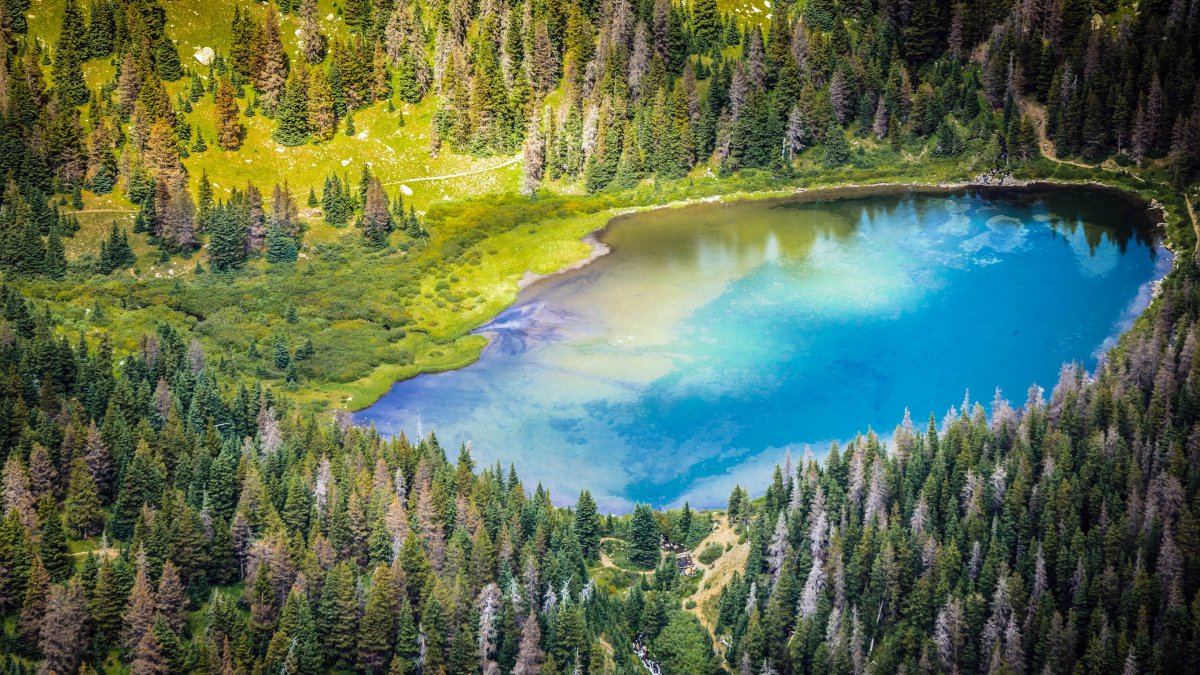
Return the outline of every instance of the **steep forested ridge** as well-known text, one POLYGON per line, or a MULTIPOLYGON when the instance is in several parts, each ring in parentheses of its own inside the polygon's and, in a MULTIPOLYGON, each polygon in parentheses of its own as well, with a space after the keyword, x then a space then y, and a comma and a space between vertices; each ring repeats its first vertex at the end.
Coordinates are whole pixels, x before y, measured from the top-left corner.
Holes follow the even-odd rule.
POLYGON ((734 490, 727 515, 749 546, 746 568, 705 607, 691 599, 704 577, 682 577, 660 538, 694 548, 704 566, 733 549, 704 541, 713 516, 685 510, 602 518, 586 491, 572 509, 557 508, 540 486, 529 492, 511 467, 476 467, 464 447, 452 461, 434 436, 389 439, 326 414, 312 414, 290 398, 304 379, 355 380, 349 357, 412 362, 413 355, 349 347, 348 325, 378 344, 406 340, 407 304, 429 301, 451 317, 469 300, 442 264, 477 265, 495 238, 531 223, 660 199, 664 185, 685 193, 697 179, 728 185, 881 167, 931 176, 1044 171, 1043 152, 1156 191, 1189 190, 1200 172, 1200 1, 775 2, 753 19, 713 0, 395 0, 245 2, 205 17, 219 36, 211 59, 182 58, 174 37, 182 0, 65 0, 61 3, 0 2, 0 465, 0 665, 9 672, 166 672, 616 673, 984 672, 1200 672, 1199 279, 1183 212, 1169 214, 1178 258, 1156 304, 1093 376, 1069 366, 1048 396, 1034 388, 1019 409, 997 397, 989 413, 971 401, 927 426, 906 420, 887 443, 867 434, 817 461, 782 467, 769 487, 734 490), (377 170, 350 175, 336 164, 292 167, 299 180, 247 184, 235 170, 264 117, 276 148, 330 147, 337 136, 358 137, 356 114, 403 131, 408 109, 432 109, 427 127, 400 134, 428 156, 520 157, 522 199, 466 202, 455 230, 445 210, 422 213, 377 170), (137 337, 106 315, 139 316, 149 301, 188 315, 137 337), (367 275, 387 265, 386 289, 313 292, 343 267, 367 275), (252 330, 227 318, 249 278, 274 307, 255 306, 252 330), (136 210, 131 226, 82 224, 100 198, 136 210), (184 257, 196 276, 154 283, 143 267, 184 257), (54 14, 57 32, 31 32, 31 14, 54 14), (313 239, 313 229, 353 227, 350 237, 313 239), (89 228, 100 231, 89 251, 67 251, 89 228), (556 193, 604 193, 581 207, 556 193))

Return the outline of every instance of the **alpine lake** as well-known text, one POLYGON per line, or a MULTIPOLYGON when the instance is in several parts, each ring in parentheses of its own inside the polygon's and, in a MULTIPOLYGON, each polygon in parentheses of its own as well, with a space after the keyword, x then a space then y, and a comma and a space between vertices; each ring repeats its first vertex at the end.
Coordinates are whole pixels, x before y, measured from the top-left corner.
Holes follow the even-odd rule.
POLYGON ((524 289, 514 305, 479 330, 491 340, 478 362, 462 369, 405 380, 355 418, 388 434, 434 432, 453 460, 460 443, 470 443, 477 463, 514 462, 525 478, 540 481, 558 501, 571 501, 586 484, 603 510, 628 511, 636 501, 665 506, 722 507, 734 483, 761 485, 789 450, 797 459, 809 448, 816 456, 870 428, 886 439, 908 411, 918 428, 968 401, 990 407, 998 392, 1018 407, 1034 384, 1051 390, 1065 362, 1091 369, 1150 302, 1154 282, 1170 269, 1172 255, 1159 243, 1155 212, 1128 196, 1101 189, 1044 187, 949 190, 874 189, 663 209, 615 218, 597 238, 611 251, 583 267, 540 280, 524 289))

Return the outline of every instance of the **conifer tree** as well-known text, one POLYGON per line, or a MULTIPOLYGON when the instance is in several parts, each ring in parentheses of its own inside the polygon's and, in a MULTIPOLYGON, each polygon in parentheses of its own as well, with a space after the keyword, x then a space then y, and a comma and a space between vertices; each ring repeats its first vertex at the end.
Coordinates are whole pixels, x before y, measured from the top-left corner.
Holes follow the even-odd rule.
POLYGON ((379 178, 372 176, 368 183, 363 211, 357 224, 368 244, 375 247, 382 247, 387 245, 389 235, 393 227, 393 222, 389 207, 387 195, 379 178))
POLYGON ((381 564, 373 574, 371 593, 367 601, 359 627, 358 638, 358 668, 364 671, 375 673, 382 672, 390 664, 395 638, 398 607, 391 568, 381 564))
POLYGON ((834 168, 846 163, 849 159, 850 149, 843 130, 839 124, 829 124, 825 134, 825 148, 823 161, 826 168, 834 168))
POLYGON ((67 0, 63 8, 62 22, 54 53, 52 76, 56 90, 62 102, 69 106, 82 105, 89 100, 89 92, 84 79, 81 65, 89 50, 84 43, 85 35, 85 25, 76 0, 67 0))
POLYGON ((582 490, 575 508, 575 529, 585 561, 594 561, 599 559, 601 533, 596 504, 588 490, 582 490))
POLYGON ((41 538, 39 550, 40 557, 51 579, 56 582, 66 579, 71 569, 66 538, 63 530, 61 514, 52 495, 48 495, 40 501, 38 509, 38 516, 41 538))
POLYGON ((358 619, 358 601, 356 596, 352 571, 347 563, 343 561, 335 566, 327 573, 317 614, 318 635, 321 637, 327 664, 349 666, 355 654, 358 619))
POLYGON ((242 126, 238 120, 238 108, 234 96, 233 86, 228 77, 221 77, 216 92, 214 111, 218 145, 225 150, 236 150, 240 147, 242 138, 242 126))
POLYGON ((317 142, 326 141, 332 138, 336 131, 336 117, 334 111, 334 104, 333 93, 327 76, 322 68, 313 68, 310 72, 308 84, 307 100, 308 118, 308 129, 312 135, 313 140, 317 142))
POLYGON ((296 71, 288 79, 286 88, 276 114, 276 127, 272 134, 273 140, 285 146, 297 146, 308 142, 310 138, 308 96, 304 73, 296 71))
POLYGON ((222 205, 215 208, 211 215, 208 227, 210 238, 208 249, 208 257, 213 271, 228 271, 242 266, 245 260, 245 230, 227 206, 222 205))
POLYGON ((42 655, 41 672, 56 673, 74 673, 84 653, 82 646, 87 643, 87 630, 90 620, 85 594, 78 577, 69 580, 66 584, 55 586, 50 590, 46 610, 46 616, 41 629, 39 646, 42 655))
POLYGON ((66 503, 67 526, 72 536, 78 539, 87 539, 97 534, 103 526, 104 516, 95 482, 83 458, 77 458, 73 461, 66 503))
POLYGON ((641 504, 635 507, 631 524, 632 537, 629 556, 631 562, 642 569, 653 569, 658 565, 660 557, 660 547, 661 531, 648 505, 641 504))
POLYGON ((47 242, 43 270, 46 275, 52 279, 60 281, 65 278, 67 270, 67 262, 65 256, 65 250, 61 238, 56 230, 52 230, 47 238, 47 242))
POLYGON ((178 568, 170 559, 163 563, 158 589, 155 599, 157 615, 162 618, 168 628, 177 633, 182 629, 186 621, 186 599, 178 568))
POLYGON ((109 0, 92 0, 88 17, 88 28, 83 46, 86 47, 88 56, 94 59, 103 59, 112 55, 114 46, 114 33, 115 29, 112 4, 109 0))
POLYGON ((298 257, 298 250, 295 240, 290 237, 279 227, 273 224, 267 228, 266 250, 265 257, 268 262, 274 264, 295 262, 298 257))
POLYGON ((213 187, 207 173, 207 169, 203 169, 198 185, 197 209, 196 216, 199 227, 203 230, 207 229, 208 220, 215 206, 213 187))
POLYGON ((161 642, 153 629, 148 629, 143 632, 142 636, 133 651, 133 659, 130 665, 130 672, 134 675, 168 675, 171 671, 169 665, 163 655, 163 650, 161 642))
POLYGON ((279 18, 274 3, 268 3, 262 27, 256 36, 252 51, 253 84, 259 95, 258 104, 263 113, 269 117, 274 117, 283 95, 288 73, 287 57, 283 49, 280 33, 279 18))

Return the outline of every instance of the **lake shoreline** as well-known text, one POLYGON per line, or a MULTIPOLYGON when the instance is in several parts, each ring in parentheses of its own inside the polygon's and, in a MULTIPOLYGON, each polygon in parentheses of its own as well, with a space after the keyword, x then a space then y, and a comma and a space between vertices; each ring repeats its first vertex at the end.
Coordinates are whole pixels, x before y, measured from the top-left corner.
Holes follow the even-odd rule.
MULTIPOLYGON (((944 185, 920 186, 872 185, 840 190, 818 189, 774 193, 775 200, 738 200, 728 197, 709 200, 707 204, 670 211, 657 211, 636 216, 636 221, 622 221, 610 211, 559 233, 574 239, 570 247, 563 248, 572 255, 558 257, 564 268, 556 270, 555 280, 520 297, 516 304, 484 329, 494 335, 494 348, 484 353, 476 368, 451 377, 429 378, 416 384, 399 385, 397 394, 364 415, 364 421, 377 421, 388 434, 412 428, 414 411, 431 406, 426 412, 440 411, 435 418, 451 423, 453 443, 472 438, 472 428, 479 429, 476 414, 482 420, 525 419, 512 410, 525 411, 528 406, 506 404, 494 409, 485 401, 511 401, 512 397, 494 393, 515 390, 516 382, 526 389, 536 402, 534 408, 557 420, 575 399, 570 394, 556 395, 554 387, 567 380, 573 366, 579 366, 577 372, 598 377, 604 382, 623 381, 617 373, 623 368, 639 373, 652 369, 623 365, 635 362, 622 359, 611 361, 613 372, 601 362, 584 363, 573 358, 559 358, 563 351, 546 351, 527 358, 519 356, 540 343, 554 344, 582 337, 585 343, 598 337, 592 328, 601 324, 573 323, 575 317, 586 318, 605 310, 626 316, 611 326, 617 339, 611 343, 615 349, 645 349, 635 341, 641 327, 657 325, 658 317, 674 316, 677 306, 689 308, 697 290, 724 287, 724 282, 708 273, 688 275, 683 259, 693 254, 708 264, 736 259, 742 265, 752 263, 752 259, 717 246, 733 247, 736 240, 738 250, 751 251, 773 260, 783 250, 797 255, 815 245, 814 255, 825 256, 819 260, 872 260, 886 241, 902 241, 902 252, 932 244, 945 245, 966 258, 948 266, 960 270, 966 267, 991 270, 1000 261, 981 247, 1012 253, 1015 243, 1029 241, 1039 251, 1055 251, 1054 265, 1038 265, 1039 257, 1013 265, 1016 294, 1032 300, 1045 289, 1056 288, 1057 273, 1047 274, 1033 270, 1065 269, 1076 270, 1077 255, 1082 276, 1107 275, 1106 256, 1089 250, 1089 245, 1113 252, 1119 247, 1138 251, 1139 272, 1115 294, 1107 292, 1079 298, 1071 304, 1081 316, 1080 324, 1050 323, 1052 327, 1024 338, 1037 346, 1056 339, 1089 322, 1086 337, 1068 352, 1061 352, 1053 363, 1012 379, 999 376, 960 382, 956 370, 931 379, 932 388, 961 393, 964 388, 986 390, 993 384, 1002 385, 1006 391, 1024 391, 1029 382, 1050 379, 1063 363, 1078 357, 1088 361, 1087 369, 1094 369, 1093 350, 1107 338, 1124 331, 1128 324, 1117 325, 1120 313, 1134 303, 1119 299, 1107 304, 1100 301, 1094 311, 1088 299, 1116 298, 1141 286, 1139 294, 1144 301, 1147 281, 1162 274, 1165 268, 1153 269, 1154 249, 1147 250, 1147 245, 1158 240, 1140 203, 1115 198, 1109 193, 1084 189, 1016 191, 1013 185, 997 191, 992 184, 983 189, 957 190, 958 186, 944 185), (837 242, 865 247, 858 254, 831 257, 837 242), (510 361, 521 357, 534 365, 515 370, 521 375, 509 379, 510 361), (759 236, 764 223, 773 223, 778 235, 759 236), (665 300, 663 311, 645 309, 644 303, 665 300), (969 237, 972 246, 960 252, 956 237, 969 237), (668 268, 683 273, 678 284, 666 275, 668 268), (890 192, 888 197, 853 199, 847 197, 890 192), (609 246, 614 255, 604 256, 593 240, 609 246), (631 269, 649 270, 648 276, 630 275, 631 269), (593 268, 581 263, 586 259, 601 260, 593 268), (965 212, 970 212, 971 228, 963 226, 965 212), (471 397, 479 391, 493 391, 477 399, 471 397), (446 410, 436 401, 451 401, 446 410), (1079 228, 1081 223, 1087 225, 1087 237, 1079 228), (861 229, 866 238, 851 236, 861 229), (675 240, 687 242, 677 247, 670 245, 675 240), (679 235, 673 240, 665 236, 664 232, 679 235), (619 347, 634 340, 634 347, 619 347), (863 219, 876 223, 874 227, 863 223, 863 219), (708 240, 712 246, 692 241, 708 240), (546 380, 546 370, 556 373, 546 380), (656 280, 664 282, 661 293, 656 280), (718 234, 705 234, 713 227, 718 234), (447 414, 457 406, 459 413, 447 414), (630 295, 619 290, 637 291, 630 295), (573 242, 588 241, 587 246, 573 242), (601 279, 611 280, 607 287, 601 279), (825 201, 837 197, 843 201, 825 201), (458 393, 445 397, 447 391, 458 393)), ((572 444, 582 437, 602 438, 564 420, 558 426, 534 422, 538 433, 529 432, 522 436, 510 436, 497 447, 525 450, 531 444, 548 449, 561 447, 565 453, 582 452, 572 444), (550 425, 554 434, 544 435, 550 425)), ((926 266, 945 257, 936 252, 932 257, 917 254, 915 259, 897 258, 898 266, 892 266, 888 257, 879 264, 868 264, 853 280, 876 279, 876 272, 886 278, 889 272, 904 273, 892 278, 906 283, 872 287, 894 289, 910 287, 928 289, 941 286, 927 282, 926 266), (899 262, 916 260, 915 267, 899 262)), ((820 283, 804 284, 800 286, 827 291, 801 291, 803 297, 827 298, 831 302, 852 307, 859 299, 888 313, 888 307, 907 307, 897 292, 834 294, 820 283)), ((772 331, 759 331, 752 322, 732 321, 721 335, 729 340, 716 340, 718 333, 690 332, 701 342, 736 345, 757 340, 756 335, 765 336, 757 349, 774 351, 774 343, 766 338, 772 331)), ((663 490, 644 485, 636 496, 641 501, 651 497, 656 504, 668 504, 676 497, 675 486, 663 477, 663 490)), ((846 419, 855 419, 865 424, 892 422, 899 418, 887 411, 900 406, 894 399, 882 413, 860 414, 854 409, 846 409, 846 419)), ((612 424, 626 424, 629 419, 620 408, 589 407, 589 419, 604 429, 603 417, 621 421, 612 424)), ((942 409, 937 405, 954 397, 920 395, 917 406, 921 411, 942 409)), ((792 435, 790 439, 841 438, 845 430, 821 428, 822 436, 792 435)), ((988 336, 1007 336, 1010 328, 1022 323, 1015 319, 984 333, 988 336)), ((763 298, 763 288, 738 283, 746 299, 763 298)), ((676 349, 666 332, 650 330, 657 344, 676 349)), ((718 315, 747 304, 740 301, 727 305, 713 305, 718 315)), ((745 448, 773 448, 769 442, 746 441, 745 448)), ((1000 288, 993 271, 972 273, 990 275, 993 283, 986 288, 1000 288)), ((937 360, 927 355, 906 362, 930 363, 937 360)), ((598 351, 587 345, 579 354, 595 356, 598 351)), ((1159 265, 1168 265, 1169 258, 1159 252, 1159 265)), ((535 268, 536 272, 551 273, 553 266, 535 268)), ((823 420, 840 420, 841 415, 822 415, 823 420)), ((574 488, 555 485, 555 494, 574 488)), ((853 354, 873 354, 869 349, 855 350, 853 354)), ((554 466, 558 466, 560 452, 554 451, 554 466)), ((568 391, 588 391, 588 387, 576 387, 568 391)), ((988 337, 988 344, 1005 340, 988 337)), ((939 321, 916 325, 945 325, 939 321)), ((873 340, 869 344, 884 344, 887 340, 873 340)), ((485 454, 497 449, 480 447, 485 454)), ((869 357, 863 363, 879 363, 869 357)), ((618 487, 612 494, 625 494, 618 487)), ((535 412, 530 420, 541 420, 535 412)), ((720 419, 714 414, 703 419, 720 419)), ((975 307, 969 301, 961 307, 975 307)), ((671 351, 673 355, 693 353, 671 351)), ((521 273, 527 280, 535 277, 521 273)), ((770 296, 776 300, 786 296, 770 296)))
MULTIPOLYGON (((1177 256, 1177 247, 1168 237, 1168 214, 1164 205, 1156 199, 1143 196, 1133 189, 1093 179, 1074 180, 1043 177, 1026 179, 1010 176, 989 176, 985 174, 969 180, 913 181, 883 181, 867 183, 847 183, 771 190, 741 191, 642 206, 616 207, 610 210, 602 225, 588 229, 578 240, 588 245, 587 254, 550 272, 540 273, 527 270, 513 281, 515 291, 506 304, 466 334, 480 336, 486 341, 477 351, 460 359, 450 368, 418 372, 402 378, 391 380, 374 395, 353 402, 343 401, 341 406, 353 413, 364 411, 373 405, 397 384, 423 375, 462 369, 474 364, 494 342, 489 326, 502 313, 520 301, 521 294, 543 282, 580 270, 612 252, 612 247, 603 241, 604 233, 623 218, 639 214, 669 209, 677 209, 716 203, 728 205, 751 201, 788 201, 803 202, 827 200, 834 201, 910 192, 916 194, 944 194, 964 190, 991 190, 1020 192, 1042 188, 1067 190, 1081 188, 1100 190, 1112 193, 1160 212, 1161 217, 1155 225, 1164 246, 1177 256)), ((1152 300, 1157 298, 1168 271, 1163 277, 1153 282, 1152 300)))
MULTIPOLYGON (((621 219, 662 210, 695 207, 716 203, 731 206, 750 201, 801 203, 826 200, 835 201, 893 195, 907 192, 915 194, 944 194, 967 190, 993 190, 1005 192, 1031 191, 1039 189, 1069 190, 1082 187, 1108 192, 1161 213, 1161 219, 1152 225, 1161 235, 1161 244, 1173 254, 1178 255, 1166 236, 1168 215, 1165 206, 1156 200, 1147 201, 1135 193, 1097 181, 1058 181, 1050 179, 1025 180, 1004 176, 996 180, 980 180, 928 183, 885 182, 797 188, 789 190, 738 193, 678 201, 652 206, 619 209, 599 227, 587 233, 580 241, 590 246, 586 257, 547 273, 537 273, 527 270, 517 281, 518 294, 543 281, 584 268, 612 251, 612 247, 602 240, 603 235, 621 219)), ((486 335, 486 327, 497 317, 493 316, 472 333, 486 335)), ((1155 281, 1155 298, 1157 294, 1164 275, 1155 281)), ((508 306, 516 305, 517 297, 508 306)))

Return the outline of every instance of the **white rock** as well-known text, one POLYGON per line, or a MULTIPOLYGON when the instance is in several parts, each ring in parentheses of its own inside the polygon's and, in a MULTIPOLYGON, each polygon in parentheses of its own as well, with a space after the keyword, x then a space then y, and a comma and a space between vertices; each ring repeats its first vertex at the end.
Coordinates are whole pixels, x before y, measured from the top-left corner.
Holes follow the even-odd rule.
POLYGON ((282 153, 286 151, 286 147, 282 146, 277 146, 275 150, 278 153, 282 153))
POLYGON ((409 196, 413 194, 413 190, 409 186, 402 184, 399 188, 400 192, 405 195, 409 196))
POLYGON ((367 131, 366 132, 365 130, 360 132, 356 135, 356 139, 361 140, 365 140, 368 138, 367 131))
POLYGON ((324 18, 329 21, 333 21, 335 17, 334 13, 330 13, 324 18))
POLYGON ((348 165, 351 161, 351 159, 345 159, 340 162, 343 167, 348 166, 348 165))
POLYGON ((210 65, 215 57, 215 51, 210 47, 203 47, 195 49, 194 59, 204 66, 210 65))

